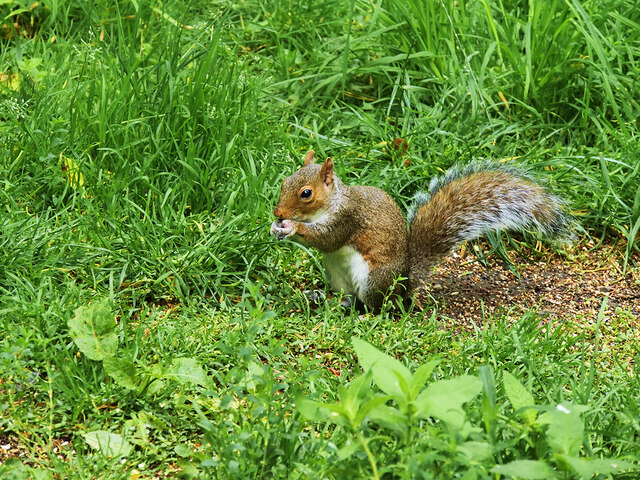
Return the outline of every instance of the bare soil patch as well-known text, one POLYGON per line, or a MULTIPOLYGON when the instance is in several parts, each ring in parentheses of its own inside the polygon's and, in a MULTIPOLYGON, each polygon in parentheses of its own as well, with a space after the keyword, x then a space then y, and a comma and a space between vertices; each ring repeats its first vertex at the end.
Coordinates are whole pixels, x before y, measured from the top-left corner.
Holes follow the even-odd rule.
POLYGON ((437 306, 440 315, 458 326, 478 324, 488 315, 514 309, 515 314, 532 309, 552 321, 573 320, 581 322, 595 322, 603 302, 607 298, 604 316, 625 315, 631 321, 636 332, 640 323, 640 270, 633 266, 640 264, 640 255, 635 254, 630 260, 625 274, 622 268, 624 252, 614 246, 607 245, 592 249, 592 245, 586 244, 575 248, 568 257, 557 255, 544 255, 541 260, 514 255, 512 259, 517 268, 519 276, 510 271, 505 263, 493 256, 488 260, 489 266, 483 266, 469 250, 463 248, 438 267, 431 278, 428 294, 437 306))

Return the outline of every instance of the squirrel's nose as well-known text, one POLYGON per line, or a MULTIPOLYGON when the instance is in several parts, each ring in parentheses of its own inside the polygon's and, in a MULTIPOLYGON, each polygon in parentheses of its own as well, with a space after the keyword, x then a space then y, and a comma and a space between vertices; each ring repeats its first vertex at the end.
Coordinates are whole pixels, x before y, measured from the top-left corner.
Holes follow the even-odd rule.
POLYGON ((281 218, 281 211, 279 207, 277 206, 276 206, 273 211, 274 216, 278 217, 276 218, 281 218))

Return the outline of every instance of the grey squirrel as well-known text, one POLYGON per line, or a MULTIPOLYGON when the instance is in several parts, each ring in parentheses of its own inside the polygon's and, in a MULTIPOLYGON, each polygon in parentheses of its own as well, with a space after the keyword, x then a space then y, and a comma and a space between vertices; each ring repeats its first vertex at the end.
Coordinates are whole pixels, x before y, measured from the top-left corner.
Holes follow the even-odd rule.
POLYGON ((323 253, 327 277, 334 291, 343 290, 351 301, 356 298, 369 307, 379 307, 394 282, 398 293, 410 299, 416 289, 424 285, 434 265, 447 255, 461 242, 476 238, 487 232, 502 229, 535 229, 553 239, 571 237, 571 222, 562 209, 562 201, 517 170, 493 163, 473 162, 463 167, 455 167, 431 181, 429 192, 417 194, 408 213, 408 225, 399 207, 387 193, 375 187, 345 185, 334 173, 334 162, 328 157, 322 165, 314 163, 314 151, 306 153, 303 167, 284 179, 279 200, 273 212, 278 219, 272 223, 270 233, 278 240, 288 238, 316 248, 323 253), (398 276, 408 279, 403 283, 396 283, 398 276))

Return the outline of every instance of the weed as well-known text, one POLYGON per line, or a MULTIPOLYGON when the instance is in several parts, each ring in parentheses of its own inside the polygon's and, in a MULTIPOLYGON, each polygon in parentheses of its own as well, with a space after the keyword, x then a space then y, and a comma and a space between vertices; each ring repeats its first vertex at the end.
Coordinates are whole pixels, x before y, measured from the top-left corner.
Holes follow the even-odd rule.
MULTIPOLYGON (((291 244, 276 246, 267 235, 280 180, 295 169, 307 148, 335 158, 338 174, 348 183, 380 186, 402 204, 451 164, 484 157, 525 164, 568 203, 587 235, 625 244, 621 271, 637 269, 639 216, 638 101, 639 11, 631 0, 496 2, 325 0, 321 2, 260 0, 207 2, 13 0, 0 2, 0 375, 0 438, 27 456, 2 462, 0 476, 47 478, 150 478, 157 475, 211 478, 323 478, 442 476, 447 470, 468 478, 508 476, 517 469, 582 479, 597 471, 612 478, 615 469, 602 460, 639 458, 637 339, 629 325, 609 325, 605 315, 583 324, 543 325, 535 313, 489 318, 472 332, 445 331, 439 314, 392 308, 393 298, 378 313, 337 310, 330 301, 313 308, 302 292, 325 285, 315 253, 291 244), (620 357, 603 350, 595 332, 611 332, 620 343, 620 357), (399 374, 380 375, 374 356, 399 374), (356 341, 354 337, 385 348, 387 357, 356 341), (439 408, 443 396, 451 400, 451 411, 439 408)), ((505 242, 492 236, 492 247, 505 254, 505 242)))

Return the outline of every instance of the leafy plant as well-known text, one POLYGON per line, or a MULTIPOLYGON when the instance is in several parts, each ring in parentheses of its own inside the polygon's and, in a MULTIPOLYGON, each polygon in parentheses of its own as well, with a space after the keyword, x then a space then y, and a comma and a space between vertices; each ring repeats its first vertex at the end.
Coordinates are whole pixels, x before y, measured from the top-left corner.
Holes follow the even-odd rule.
MULTIPOLYGON (((182 476, 226 478, 345 478, 378 476, 392 478, 452 475, 493 478, 524 469, 571 478, 614 471, 610 460, 640 459, 638 350, 634 310, 616 310, 613 299, 598 317, 589 309, 555 323, 532 312, 505 308, 505 314, 486 315, 480 323, 449 318, 446 304, 437 302, 423 312, 394 307, 393 296, 378 313, 338 312, 329 301, 313 308, 302 291, 324 286, 322 270, 312 251, 271 243, 267 232, 281 179, 294 169, 307 148, 335 158, 338 175, 348 183, 381 186, 402 204, 450 164, 481 157, 526 164, 563 198, 585 231, 567 259, 583 270, 603 243, 617 255, 593 269, 624 267, 633 288, 638 262, 638 75, 640 11, 633 0, 584 0, 511 2, 280 0, 189 2, 177 0, 0 0, 0 289, 0 436, 9 458, 0 467, 0 477, 128 479, 182 476), (351 337, 364 338, 403 358, 379 355, 351 337), (353 344, 366 374, 353 378, 353 344)), ((521 241, 492 235, 493 252, 508 253, 521 241)), ((595 298, 618 286, 618 281, 593 292, 595 298)))
POLYGON ((399 451, 423 456, 419 461, 423 467, 437 473, 447 463, 447 471, 475 472, 475 478, 490 478, 490 473, 526 479, 561 478, 562 471, 588 480, 597 474, 609 474, 629 470, 637 470, 640 466, 621 459, 593 458, 582 454, 584 424, 580 414, 590 412, 590 407, 559 404, 555 407, 534 405, 533 395, 508 371, 503 374, 504 390, 514 413, 507 415, 499 413, 504 409, 491 398, 496 394, 492 390, 493 376, 485 366, 480 377, 468 375, 428 382, 439 361, 432 361, 411 372, 399 361, 381 352, 363 340, 354 337, 352 341, 364 374, 356 378, 347 386, 340 386, 337 393, 339 402, 325 403, 302 397, 297 402, 297 409, 307 418, 316 422, 330 422, 346 430, 345 445, 335 453, 339 461, 350 460, 357 464, 357 450, 363 449, 369 462, 373 478, 381 478, 384 472, 402 471, 402 466, 391 462, 408 461, 393 454, 387 457, 382 469, 370 446, 373 441, 384 439, 388 442, 396 442, 399 451), (431 430, 427 437, 448 437, 444 445, 435 444, 430 447, 438 460, 424 464, 424 453, 412 449, 418 430, 431 430), (482 418, 468 414, 463 407, 476 399, 483 390, 482 418), (519 446, 516 437, 531 439, 538 438, 538 444, 519 446), (383 392, 378 393, 371 389, 371 382, 383 392), (437 423, 423 423, 428 418, 437 419, 437 423))
MULTIPOLYGON (((78 349, 91 360, 101 361, 105 372, 119 386, 138 395, 157 392, 165 387, 163 380, 174 381, 182 385, 192 385, 210 389, 213 384, 211 379, 204 371, 201 364, 195 358, 178 357, 162 365, 157 364, 138 366, 126 359, 118 357, 117 346, 116 322, 109 303, 105 300, 77 308, 75 315, 69 322, 69 332, 78 349)), ((111 457, 127 456, 132 450, 131 445, 120 435, 105 431, 97 430, 84 434, 85 441, 92 447, 111 457)))
POLYGON ((24 464, 17 458, 11 458, 0 464, 0 474, 5 478, 13 480, 49 480, 53 478, 52 474, 49 472, 31 467, 24 464))

